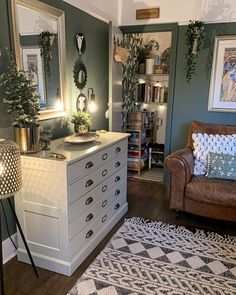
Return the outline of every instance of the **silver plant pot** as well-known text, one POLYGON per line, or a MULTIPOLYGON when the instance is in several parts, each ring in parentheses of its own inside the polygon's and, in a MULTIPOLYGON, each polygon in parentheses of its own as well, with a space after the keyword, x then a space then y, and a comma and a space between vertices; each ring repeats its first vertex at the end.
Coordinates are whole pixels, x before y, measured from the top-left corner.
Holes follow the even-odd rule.
POLYGON ((41 126, 34 126, 32 127, 14 127, 14 138, 15 142, 19 145, 21 153, 33 153, 37 152, 41 150, 40 139, 40 134, 42 129, 41 126))

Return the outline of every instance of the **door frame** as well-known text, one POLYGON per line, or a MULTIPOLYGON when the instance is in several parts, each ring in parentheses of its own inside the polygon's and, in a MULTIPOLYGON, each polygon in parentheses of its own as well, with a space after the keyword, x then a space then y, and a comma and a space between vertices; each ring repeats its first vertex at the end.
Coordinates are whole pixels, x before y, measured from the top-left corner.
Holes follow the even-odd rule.
POLYGON ((164 24, 157 24, 143 25, 121 26, 119 27, 123 34, 141 33, 160 32, 171 32, 172 34, 171 38, 170 57, 170 68, 169 81, 168 90, 167 111, 166 125, 165 140, 165 155, 169 154, 171 150, 172 123, 173 112, 174 102, 175 80, 176 68, 177 42, 178 36, 178 23, 168 23, 164 24))

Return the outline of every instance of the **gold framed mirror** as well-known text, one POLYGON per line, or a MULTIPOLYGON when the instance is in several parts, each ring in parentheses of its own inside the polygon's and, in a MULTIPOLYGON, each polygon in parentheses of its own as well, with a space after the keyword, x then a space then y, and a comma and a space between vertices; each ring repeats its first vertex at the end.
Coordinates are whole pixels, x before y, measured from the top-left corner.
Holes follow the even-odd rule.
POLYGON ((18 68, 28 71, 32 78, 33 83, 36 85, 36 89, 40 97, 40 113, 39 120, 61 117, 67 115, 67 104, 66 81, 65 63, 66 59, 65 40, 65 16, 63 11, 36 0, 11 0, 12 23, 13 39, 16 61, 18 68))

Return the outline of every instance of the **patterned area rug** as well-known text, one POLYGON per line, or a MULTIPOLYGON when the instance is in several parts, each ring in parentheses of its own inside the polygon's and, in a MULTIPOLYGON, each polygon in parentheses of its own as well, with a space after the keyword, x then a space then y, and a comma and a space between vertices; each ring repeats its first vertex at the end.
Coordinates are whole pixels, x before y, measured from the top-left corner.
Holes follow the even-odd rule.
POLYGON ((201 231, 192 232, 183 227, 177 227, 158 222, 150 222, 137 218, 133 218, 126 221, 91 265, 68 294, 73 295, 137 295, 141 294, 196 295, 202 294, 207 295, 236 295, 236 237, 227 236, 223 237, 213 233, 205 233, 201 231))
POLYGON ((136 172, 133 172, 133 173, 129 171, 128 174, 128 176, 135 178, 140 179, 151 181, 162 183, 163 183, 163 168, 152 167, 154 168, 150 169, 146 169, 142 171, 140 176, 138 176, 136 172))

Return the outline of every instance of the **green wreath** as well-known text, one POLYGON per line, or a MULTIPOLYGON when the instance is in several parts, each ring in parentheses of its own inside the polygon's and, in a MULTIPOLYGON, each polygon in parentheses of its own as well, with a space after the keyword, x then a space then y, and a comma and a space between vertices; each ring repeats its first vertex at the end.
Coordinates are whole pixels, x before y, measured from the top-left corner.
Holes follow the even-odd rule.
POLYGON ((77 60, 74 65, 73 74, 74 82, 76 86, 79 90, 82 90, 85 86, 87 82, 87 71, 85 66, 81 61, 77 60))

